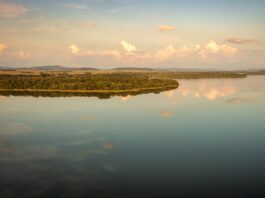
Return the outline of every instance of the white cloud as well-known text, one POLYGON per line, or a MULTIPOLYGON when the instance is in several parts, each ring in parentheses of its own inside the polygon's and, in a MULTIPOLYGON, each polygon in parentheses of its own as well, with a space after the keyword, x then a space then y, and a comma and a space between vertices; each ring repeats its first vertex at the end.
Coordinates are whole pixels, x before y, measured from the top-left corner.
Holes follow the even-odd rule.
POLYGON ((71 53, 75 55, 79 53, 80 51, 80 50, 76 45, 72 44, 73 45, 69 46, 69 48, 71 51, 71 53))
POLYGON ((237 51, 238 50, 234 47, 229 46, 224 44, 220 45, 216 42, 212 40, 208 42, 204 47, 204 49, 213 54, 217 54, 218 53, 224 55, 231 56, 229 55, 234 55, 237 51))
POLYGON ((17 17, 24 14, 28 11, 25 7, 19 4, 7 3, 0 3, 0 17, 12 18, 17 17))
POLYGON ((122 54, 117 50, 103 50, 99 51, 87 50, 82 50, 74 44, 72 44, 72 45, 68 47, 72 54, 74 55, 78 55, 80 57, 86 57, 84 56, 91 57, 112 57, 116 59, 120 59, 122 56, 122 54))
POLYGON ((167 46, 165 49, 159 50, 158 50, 155 56, 155 58, 159 59, 161 61, 167 60, 168 59, 176 53, 176 49, 171 45, 167 46))
POLYGON ((9 46, 3 43, 0 43, 0 55, 3 54, 3 59, 18 59, 16 58, 22 59, 26 59, 31 57, 31 55, 23 51, 19 51, 13 50, 11 47, 10 50, 6 51, 8 48, 9 50, 9 46))
POLYGON ((226 59, 234 56, 237 52, 237 48, 227 45, 223 44, 219 44, 215 41, 211 40, 205 44, 198 44, 193 47, 188 47, 184 45, 183 47, 179 48, 174 47, 172 44, 167 46, 163 49, 158 50, 152 55, 149 54, 149 57, 153 58, 148 60, 153 61, 153 63, 161 63, 165 62, 176 63, 182 63, 186 62, 187 63, 196 62, 200 63, 211 62, 220 62, 221 59, 225 57, 226 59))
POLYGON ((211 40, 212 41, 210 41, 205 45, 205 49, 209 50, 211 53, 218 53, 220 49, 220 47, 216 42, 211 40))
POLYGON ((189 55, 191 51, 188 47, 184 46, 181 48, 177 49, 175 48, 171 45, 167 46, 165 49, 159 50, 157 51, 154 57, 159 61, 165 61, 171 59, 175 57, 176 58, 183 58, 189 55))
POLYGON ((121 41, 121 44, 124 50, 129 53, 133 53, 137 51, 136 47, 133 45, 125 41, 121 41))
MULTIPOLYGON (((229 61, 233 59, 231 59, 237 52, 237 48, 227 45, 223 44, 219 44, 214 41, 210 41, 204 44, 198 44, 192 47, 188 47, 184 45, 183 47, 177 48, 171 44, 167 46, 163 49, 160 49, 154 52, 148 52, 138 51, 135 46, 125 41, 121 41, 121 45, 125 51, 116 50, 118 49, 106 50, 81 50, 75 45, 68 46, 72 54, 81 57, 89 57, 94 58, 101 57, 100 61, 103 65, 104 60, 106 64, 114 64, 130 66, 143 65, 151 65, 171 64, 179 64, 177 63, 186 64, 196 63, 209 64, 215 64, 219 63, 224 60, 229 61), (109 57, 110 58, 119 62, 108 62, 110 61, 109 57)), ((94 59, 98 61, 100 59, 94 59)))

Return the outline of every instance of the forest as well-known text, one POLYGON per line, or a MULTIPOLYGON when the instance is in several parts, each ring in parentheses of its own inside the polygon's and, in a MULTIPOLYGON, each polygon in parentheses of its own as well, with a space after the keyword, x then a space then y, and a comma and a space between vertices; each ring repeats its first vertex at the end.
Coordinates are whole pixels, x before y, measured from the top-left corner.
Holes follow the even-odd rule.
POLYGON ((245 73, 233 72, 221 71, 218 71, 214 72, 157 72, 149 73, 151 77, 160 78, 179 79, 193 79, 210 78, 243 78, 247 77, 247 74, 245 73))
POLYGON ((74 75, 70 75, 66 73, 52 74, 42 73, 39 75, 0 75, 0 89, 5 90, 66 90, 72 90, 103 91, 128 91, 135 90, 150 89, 170 87, 177 87, 178 83, 176 80, 167 78, 151 78, 150 76, 143 73, 122 73, 100 74, 92 74, 90 73, 74 75))
POLYGON ((18 74, 14 73, 6 74, 0 74, 0 90, 3 91, 39 91, 82 92, 125 92, 136 91, 151 90, 153 91, 157 89, 178 88, 178 79, 187 79, 210 78, 243 78, 247 76, 245 73, 225 72, 157 72, 159 71, 151 72, 125 72, 119 71, 117 72, 111 72, 93 73, 87 72, 80 74, 74 74, 67 72, 41 72, 37 74, 32 72, 33 73, 18 74))

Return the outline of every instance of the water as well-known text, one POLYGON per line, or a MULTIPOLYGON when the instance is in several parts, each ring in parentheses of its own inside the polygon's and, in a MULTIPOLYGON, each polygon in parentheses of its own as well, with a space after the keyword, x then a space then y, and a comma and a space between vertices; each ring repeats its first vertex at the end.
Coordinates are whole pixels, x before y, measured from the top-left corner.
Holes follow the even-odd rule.
POLYGON ((93 97, 61 97, 57 98, 12 97, 0 96, 0 197, 68 197, 195 197, 199 196, 210 197, 265 197, 265 76, 251 76, 245 79, 216 79, 182 80, 178 89, 157 94, 147 94, 135 96, 119 97, 103 100, 93 97))

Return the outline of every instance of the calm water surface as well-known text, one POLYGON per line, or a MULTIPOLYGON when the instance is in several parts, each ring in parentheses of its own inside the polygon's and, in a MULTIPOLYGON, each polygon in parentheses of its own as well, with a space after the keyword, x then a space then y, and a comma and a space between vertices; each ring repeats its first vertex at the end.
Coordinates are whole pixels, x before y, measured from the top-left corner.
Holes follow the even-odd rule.
POLYGON ((119 97, 103 100, 93 97, 48 98, 20 97, 10 97, 0 96, 0 197, 76 197, 178 197, 265 197, 265 76, 251 76, 245 79, 216 79, 182 80, 178 89, 157 94, 148 94, 135 96, 119 97))

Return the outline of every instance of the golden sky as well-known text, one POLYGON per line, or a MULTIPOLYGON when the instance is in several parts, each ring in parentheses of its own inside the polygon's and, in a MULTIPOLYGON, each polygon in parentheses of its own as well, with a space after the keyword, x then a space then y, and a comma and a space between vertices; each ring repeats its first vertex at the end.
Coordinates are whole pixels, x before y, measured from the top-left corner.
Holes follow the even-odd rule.
POLYGON ((265 1, 259 0, 248 1, 244 0, 226 0, 222 1, 212 0, 193 1, 189 0, 182 1, 164 0, 144 0, 140 1, 126 0, 61 0, 53 1, 31 0, 0 0, 0 66, 25 66, 58 65, 77 67, 89 66, 87 67, 107 68, 127 66, 163 68, 168 67, 221 69, 230 70, 244 68, 265 68, 265 14, 264 9, 265 1))

